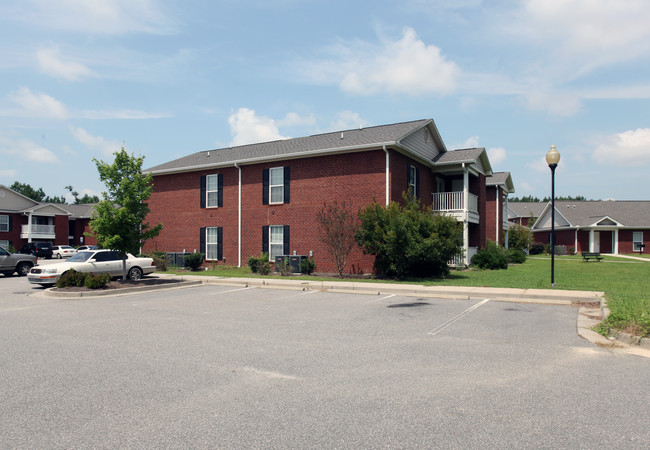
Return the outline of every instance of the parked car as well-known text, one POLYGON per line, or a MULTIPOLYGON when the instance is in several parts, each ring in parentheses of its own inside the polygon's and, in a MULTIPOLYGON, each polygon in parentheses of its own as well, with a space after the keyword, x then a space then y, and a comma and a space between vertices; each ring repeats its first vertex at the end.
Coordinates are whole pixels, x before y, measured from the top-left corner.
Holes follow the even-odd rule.
POLYGON ((0 273, 2 273, 6 276, 10 276, 17 272, 19 276, 23 276, 27 275, 31 268, 37 265, 37 257, 32 255, 16 253, 11 253, 0 246, 0 273))
MULTIPOLYGON (((122 277, 122 259, 119 251, 107 250, 94 250, 92 251, 84 251, 78 252, 65 262, 58 263, 42 266, 32 268, 28 274, 28 282, 43 285, 50 285, 55 284, 59 277, 66 272, 72 269, 79 272, 92 273, 98 274, 103 273, 107 273, 112 277, 122 277)), ((153 273, 156 268, 152 258, 144 257, 136 257, 127 253, 126 266, 128 278, 132 280, 138 280, 143 276, 153 273)))
POLYGON ((49 242, 31 242, 25 244, 19 249, 18 253, 26 254, 30 254, 39 257, 43 257, 47 259, 52 258, 53 253, 52 248, 52 244, 49 242))
POLYGON ((97 250, 98 248, 97 246, 93 245, 84 245, 79 247, 75 250, 78 252, 83 251, 88 251, 97 250))
POLYGON ((72 247, 68 245, 60 245, 56 246, 53 246, 52 249, 53 253, 53 257, 55 257, 58 259, 70 257, 74 255, 77 251, 72 247))

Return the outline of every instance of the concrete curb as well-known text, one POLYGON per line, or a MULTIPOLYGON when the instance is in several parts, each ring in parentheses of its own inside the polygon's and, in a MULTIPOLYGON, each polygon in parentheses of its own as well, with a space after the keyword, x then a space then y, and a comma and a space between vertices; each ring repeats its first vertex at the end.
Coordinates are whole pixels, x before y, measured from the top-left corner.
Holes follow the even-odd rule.
POLYGON ((166 289, 175 289, 201 285, 204 284, 202 280, 186 280, 180 279, 179 283, 171 285, 155 285, 131 287, 117 290, 112 289, 108 290, 83 291, 75 292, 66 292, 54 291, 50 288, 35 295, 39 296, 64 299, 73 299, 88 298, 105 297, 120 296, 166 289))
MULTIPOLYGON (((650 351, 650 339, 646 338, 641 338, 624 333, 619 331, 613 337, 616 342, 625 346, 641 348, 650 351)), ((600 308, 601 312, 601 319, 598 323, 603 320, 605 320, 609 316, 610 312, 609 308, 607 306, 606 299, 603 297, 600 308)))

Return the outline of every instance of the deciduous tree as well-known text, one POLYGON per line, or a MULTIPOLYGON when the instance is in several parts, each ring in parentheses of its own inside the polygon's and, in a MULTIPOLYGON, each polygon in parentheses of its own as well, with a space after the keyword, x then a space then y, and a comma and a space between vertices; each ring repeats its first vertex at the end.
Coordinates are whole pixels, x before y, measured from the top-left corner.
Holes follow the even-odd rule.
POLYGON ((332 204, 326 205, 318 212, 317 217, 321 233, 320 240, 325 246, 328 252, 334 261, 339 277, 343 278, 343 272, 346 266, 349 255, 352 249, 356 244, 356 234, 358 227, 358 221, 355 213, 344 203, 340 205, 336 202, 332 204))

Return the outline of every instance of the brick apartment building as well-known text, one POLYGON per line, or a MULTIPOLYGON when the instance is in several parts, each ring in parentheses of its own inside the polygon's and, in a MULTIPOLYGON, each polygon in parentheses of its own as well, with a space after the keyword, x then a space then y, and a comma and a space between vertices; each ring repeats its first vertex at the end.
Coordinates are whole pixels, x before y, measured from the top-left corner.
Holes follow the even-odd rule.
MULTIPOLYGON (((509 174, 487 183, 493 174, 485 148, 477 148, 448 151, 432 119, 333 132, 305 137, 200 152, 144 170, 154 176, 154 191, 149 201, 150 213, 146 221, 152 224, 163 223, 161 235, 145 243, 144 251, 187 252, 199 251, 205 253, 207 263, 223 263, 231 265, 245 265, 249 257, 268 252, 272 261, 276 255, 313 255, 318 271, 334 271, 335 267, 319 238, 317 214, 327 203, 344 203, 355 211, 376 200, 382 204, 401 200, 403 192, 410 188, 423 204, 432 206, 436 212, 452 215, 463 224, 465 256, 456 263, 463 264, 489 239, 499 238, 508 227, 502 198, 514 190, 509 174)), ((351 253, 346 271, 352 273, 372 272, 374 258, 355 248, 351 253)))

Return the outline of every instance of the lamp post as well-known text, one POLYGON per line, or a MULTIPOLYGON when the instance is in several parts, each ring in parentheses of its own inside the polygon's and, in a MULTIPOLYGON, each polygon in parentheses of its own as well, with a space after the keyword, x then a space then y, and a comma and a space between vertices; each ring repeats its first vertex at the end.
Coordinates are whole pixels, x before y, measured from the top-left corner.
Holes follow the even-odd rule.
POLYGON ((551 188, 552 218, 551 228, 551 286, 555 287, 554 276, 554 267, 555 245, 555 169, 556 169, 560 159, 560 154, 556 149, 555 145, 551 145, 550 149, 546 155, 546 161, 552 173, 551 188))

